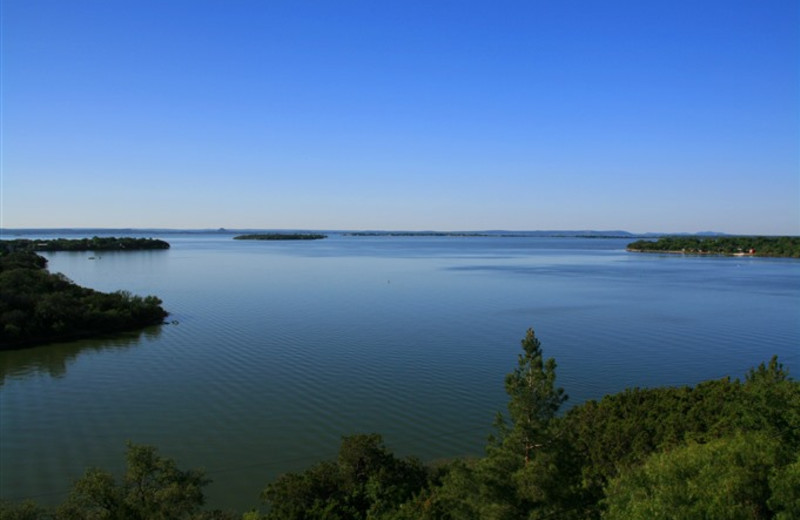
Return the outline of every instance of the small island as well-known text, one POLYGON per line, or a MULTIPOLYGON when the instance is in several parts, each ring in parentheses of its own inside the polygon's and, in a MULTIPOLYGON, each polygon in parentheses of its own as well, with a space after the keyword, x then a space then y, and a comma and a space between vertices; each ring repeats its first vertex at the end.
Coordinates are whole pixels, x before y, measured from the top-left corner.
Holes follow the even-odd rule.
POLYGON ((703 255, 738 256, 779 257, 790 258, 800 258, 800 237, 790 236, 773 237, 759 236, 735 236, 713 237, 683 236, 660 237, 657 241, 641 240, 628 244, 627 250, 633 252, 703 255))
POLYGON ((161 306, 162 301, 154 296, 139 297, 124 291, 105 293, 79 286, 60 273, 51 273, 46 270, 47 260, 30 249, 13 249, 7 244, 0 244, 0 350, 11 349, 98 336, 143 328, 152 325, 160 324, 168 314, 161 306))
POLYGON ((235 240, 315 240, 327 238, 327 235, 322 234, 304 233, 270 233, 266 234, 251 234, 239 235, 234 237, 235 240))
POLYGON ((71 239, 60 238, 56 239, 17 239, 0 241, 5 249, 13 251, 25 250, 36 251, 117 251, 150 250, 162 250, 170 248, 170 244, 162 240, 150 238, 118 237, 101 237, 95 236, 91 238, 71 239))

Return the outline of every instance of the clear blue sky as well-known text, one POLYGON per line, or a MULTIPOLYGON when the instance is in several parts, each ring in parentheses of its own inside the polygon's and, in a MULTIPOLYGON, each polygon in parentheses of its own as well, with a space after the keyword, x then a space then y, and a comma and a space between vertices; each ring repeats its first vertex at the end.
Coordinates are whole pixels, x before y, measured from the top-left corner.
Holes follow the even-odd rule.
POLYGON ((102 227, 507 230, 556 229, 623 229, 636 232, 719 231, 731 233, 800 234, 800 9, 796 0, 552 0, 548 1, 270 0, 2 0, 2 227, 102 227))

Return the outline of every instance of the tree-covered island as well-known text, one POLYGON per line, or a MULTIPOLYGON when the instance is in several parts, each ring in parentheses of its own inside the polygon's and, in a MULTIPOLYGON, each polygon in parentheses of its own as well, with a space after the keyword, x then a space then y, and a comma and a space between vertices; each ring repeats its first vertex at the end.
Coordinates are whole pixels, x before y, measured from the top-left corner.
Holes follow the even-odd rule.
POLYGON ((707 255, 743 256, 782 257, 800 258, 800 237, 792 236, 771 237, 761 236, 735 236, 713 237, 681 236, 660 237, 657 241, 647 240, 640 240, 628 244, 627 250, 633 252, 643 252, 707 255))
POLYGON ((251 234, 239 235, 234 237, 235 240, 315 240, 327 238, 328 235, 312 233, 268 233, 266 234, 251 234))
POLYGON ((170 244, 162 240, 150 238, 118 237, 100 237, 96 236, 91 238, 69 239, 64 238, 50 239, 17 239, 0 241, 3 249, 14 251, 22 250, 41 251, 122 251, 145 250, 162 250, 170 248, 170 244))
POLYGON ((161 306, 161 300, 154 296, 139 297, 124 291, 105 293, 79 286, 60 273, 51 273, 46 270, 47 260, 28 248, 12 246, 4 242, 0 248, 0 349, 18 348, 138 329, 161 323, 168 314, 161 306))
MULTIPOLYGON (((544 357, 539 340, 530 329, 523 340, 516 367, 505 377, 509 413, 498 415, 483 457, 457 459, 430 465, 415 458, 395 456, 378 434, 360 434, 343 437, 337 457, 314 464, 302 472, 286 473, 265 486, 262 496, 266 511, 230 512, 204 510, 203 487, 211 481, 200 470, 182 470, 151 447, 128 445, 128 469, 121 480, 105 470, 90 469, 76 482, 63 504, 50 508, 31 503, 0 502, 0 518, 9 520, 148 519, 222 520, 412 520, 552 519, 579 520, 721 519, 786 520, 800 518, 800 382, 792 380, 776 358, 749 371, 743 381, 727 377, 690 386, 632 389, 586 402, 560 414, 566 395, 556 384, 556 362, 544 357)), ((275 454, 252 455, 269 459, 275 454)))

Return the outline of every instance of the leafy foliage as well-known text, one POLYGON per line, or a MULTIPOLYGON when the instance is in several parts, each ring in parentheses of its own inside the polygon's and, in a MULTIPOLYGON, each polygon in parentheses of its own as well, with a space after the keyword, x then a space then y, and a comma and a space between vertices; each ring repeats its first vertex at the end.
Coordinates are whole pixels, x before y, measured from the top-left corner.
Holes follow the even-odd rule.
POLYGON ((45 508, 38 505, 32 501, 27 501, 20 503, 15 503, 3 500, 0 500, 0 520, 55 520, 54 513, 45 508))
POLYGON ((129 444, 127 455, 127 470, 121 483, 117 484, 112 474, 98 469, 90 469, 75 484, 66 502, 59 508, 58 519, 75 520, 88 517, 162 520, 188 518, 203 505, 204 497, 201 488, 211 482, 198 470, 183 471, 178 469, 174 461, 159 456, 154 448, 129 444))
POLYGON ((775 516, 776 520, 788 520, 800 518, 800 450, 797 450, 794 462, 783 467, 776 467, 771 473, 769 481, 771 491, 771 495, 767 503, 771 510, 775 511, 775 516))
POLYGON ((693 443, 668 451, 658 452, 647 458, 643 464, 624 472, 609 484, 604 502, 609 507, 602 518, 611 520, 622 519, 721 518, 741 520, 772 517, 766 504, 770 496, 769 479, 771 468, 782 465, 780 443, 775 439, 760 432, 751 434, 738 433, 734 436, 720 438, 704 444, 693 443))
POLYGON ((233 515, 219 511, 205 511, 201 509, 205 501, 202 488, 211 482, 200 470, 179 470, 174 460, 160 456, 155 448, 129 443, 127 449, 127 470, 119 482, 111 473, 95 468, 90 469, 75 482, 67 499, 55 509, 42 508, 30 502, 17 505, 6 503, 0 504, 0 518, 12 520, 233 520, 233 515))
POLYGON ((267 486, 262 495, 263 500, 271 506, 267 519, 302 520, 309 519, 359 519, 376 518, 397 508, 426 484, 428 473, 419 461, 412 459, 398 459, 386 449, 379 434, 344 436, 336 461, 326 461, 318 464, 303 473, 288 473, 267 486))
POLYGON ((590 401, 569 411, 563 419, 568 445, 573 450, 580 468, 578 475, 565 475, 581 496, 576 493, 575 502, 582 501, 595 517, 599 513, 607 484, 625 472, 642 465, 654 454, 667 452, 692 444, 703 444, 745 433, 760 433, 780 441, 787 450, 800 450, 800 384, 791 380, 774 357, 769 363, 750 371, 744 383, 728 378, 705 382, 693 387, 641 389, 636 388, 603 398, 600 402, 590 401))

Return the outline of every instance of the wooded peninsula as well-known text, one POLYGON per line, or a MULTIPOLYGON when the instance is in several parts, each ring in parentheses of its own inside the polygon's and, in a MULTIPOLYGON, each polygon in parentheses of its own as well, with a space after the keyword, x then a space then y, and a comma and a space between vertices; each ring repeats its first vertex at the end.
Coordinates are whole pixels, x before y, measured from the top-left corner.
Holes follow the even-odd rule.
POLYGON ((266 234, 251 234, 239 235, 234 237, 235 240, 315 240, 327 238, 327 235, 322 234, 304 233, 270 233, 266 234))
POLYGON ((46 270, 47 260, 30 249, 37 244, 20 245, 19 241, 3 241, 0 246, 0 349, 18 348, 139 329, 148 326, 161 323, 168 314, 161 306, 161 300, 154 296, 139 297, 124 291, 106 293, 79 286, 60 273, 53 274, 46 270))
POLYGON ((647 252, 681 254, 738 256, 785 257, 800 258, 800 237, 792 236, 771 237, 761 236, 735 236, 713 237, 681 236, 660 237, 657 241, 641 240, 629 243, 626 250, 634 252, 647 252))
POLYGON ((776 358, 749 371, 743 381, 727 377, 683 387, 635 388, 584 403, 559 413, 568 396, 555 383, 556 360, 545 357, 533 330, 527 330, 516 367, 504 377, 509 411, 497 417, 483 457, 457 459, 428 466, 415 457, 397 457, 378 434, 344 436, 336 458, 316 463, 304 471, 285 474, 265 486, 261 498, 267 510, 242 513, 204 510, 203 487, 212 481, 200 470, 179 470, 173 460, 160 456, 154 447, 128 444, 127 471, 120 480, 106 470, 90 469, 73 486, 66 500, 55 508, 44 507, 32 502, 14 503, 0 501, 0 518, 12 520, 144 519, 237 520, 456 520, 491 519, 641 520, 681 518, 767 519, 786 520, 800 518, 800 382, 793 381, 776 358))
POLYGON ((143 250, 161 250, 170 248, 170 244, 163 240, 148 238, 120 237, 100 237, 96 236, 92 238, 70 239, 61 238, 55 239, 17 239, 0 241, 3 250, 14 251, 24 250, 39 251, 120 251, 143 250))

